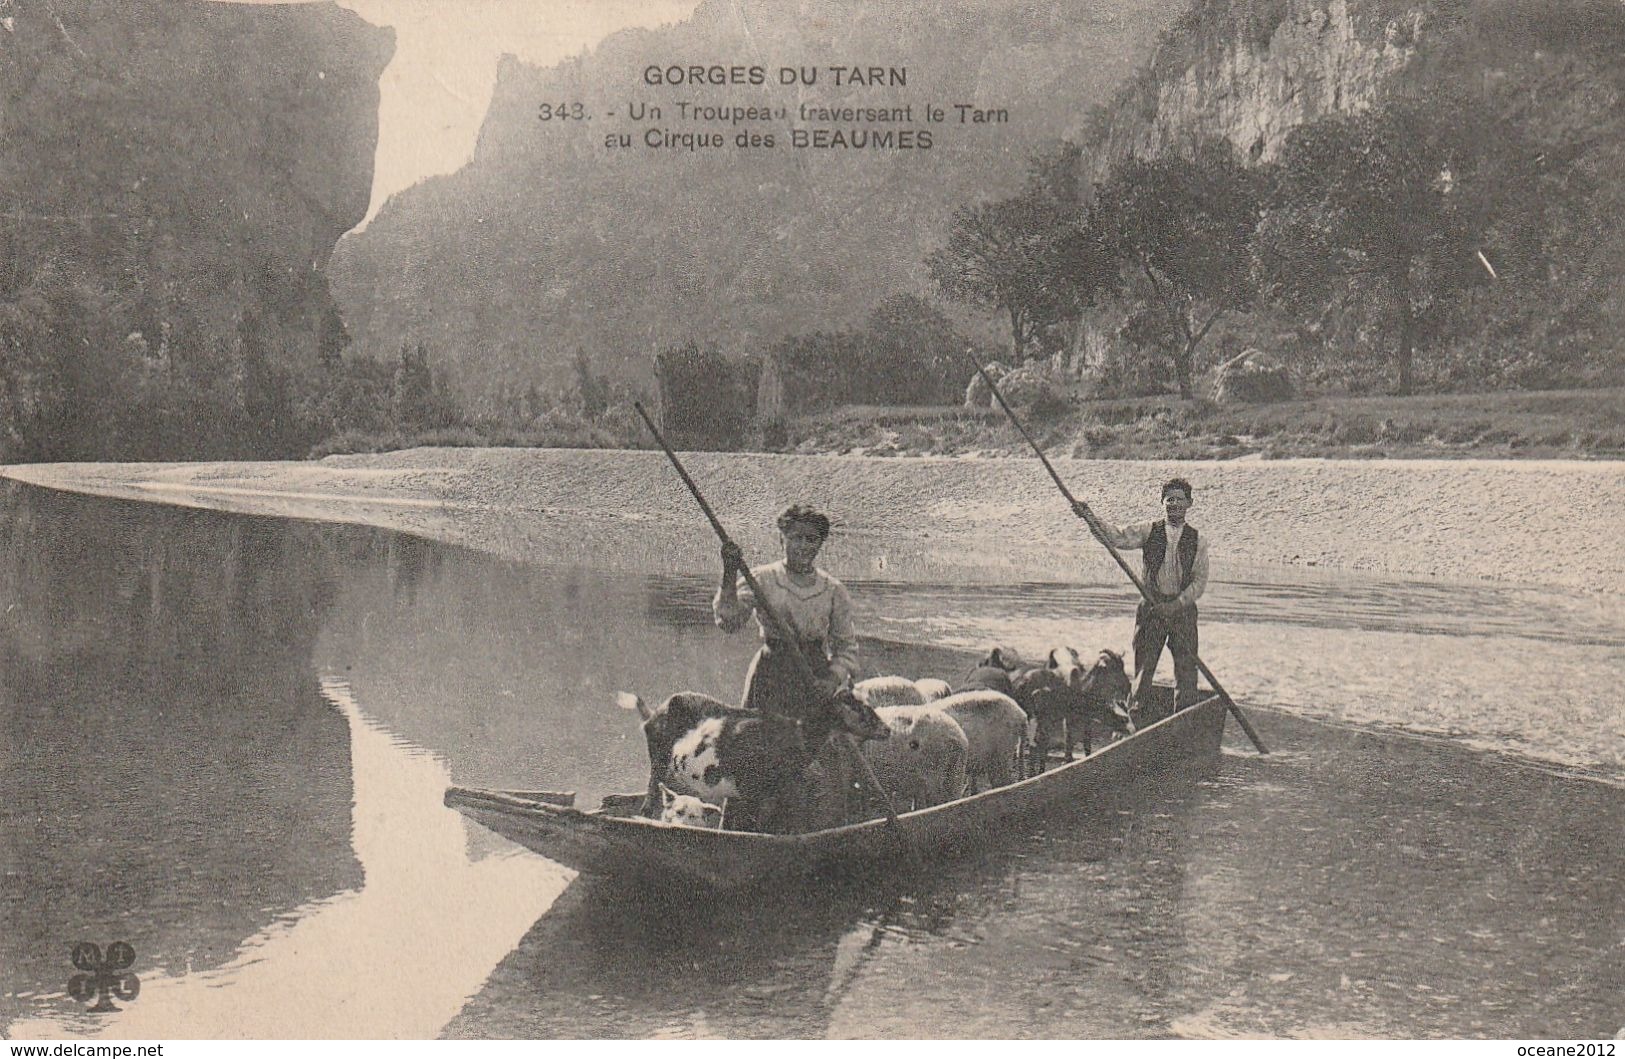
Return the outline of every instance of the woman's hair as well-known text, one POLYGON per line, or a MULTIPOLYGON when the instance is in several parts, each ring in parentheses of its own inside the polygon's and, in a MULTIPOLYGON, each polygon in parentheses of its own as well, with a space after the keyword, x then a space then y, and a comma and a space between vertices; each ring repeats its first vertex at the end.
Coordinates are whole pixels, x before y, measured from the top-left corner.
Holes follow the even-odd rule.
POLYGON ((782 533, 787 532, 793 523, 802 522, 813 526, 817 531, 820 540, 827 539, 830 529, 830 518, 809 505, 793 504, 779 514, 776 522, 778 530, 782 533))

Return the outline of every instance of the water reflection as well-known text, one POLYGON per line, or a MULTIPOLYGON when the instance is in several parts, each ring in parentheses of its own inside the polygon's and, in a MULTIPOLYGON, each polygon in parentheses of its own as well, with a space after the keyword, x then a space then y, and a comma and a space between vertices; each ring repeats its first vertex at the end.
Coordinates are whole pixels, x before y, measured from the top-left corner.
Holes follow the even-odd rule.
POLYGON ((1160 790, 1145 789, 1066 823, 1035 826, 1023 837, 990 843, 988 857, 893 871, 869 878, 826 877, 746 898, 652 895, 633 901, 612 881, 583 881, 554 906, 492 975, 485 988, 446 1029, 447 1036, 738 1037, 1069 1035, 1086 1027, 1068 1025, 1078 1010, 1128 1001, 1126 984, 1109 969, 1132 960, 1137 980, 1154 983, 1186 955, 1183 929, 1171 914, 1182 904, 1184 840, 1200 796, 1197 778, 1187 776, 1160 790), (1152 848, 1135 837, 1135 809, 1152 811, 1156 858, 1133 852, 1152 848))
POLYGON ((347 686, 318 672, 317 643, 352 563, 377 573, 398 605, 409 608, 441 564, 441 552, 422 541, 373 532, 214 516, 131 504, 92 503, 50 492, 13 489, 7 499, 3 622, 0 626, 0 707, 5 710, 2 772, 5 931, 0 931, 1 1018, 12 1036, 428 1036, 437 1031, 572 876, 562 868, 484 842, 471 847, 462 820, 440 804, 450 777, 443 761, 367 721, 347 686), (65 996, 69 950, 79 940, 127 940, 136 947, 142 994, 115 1016, 89 1016, 65 996), (387 987, 360 988, 387 971, 387 987))
POLYGON ((60 993, 66 984, 66 955, 77 940, 135 942, 142 972, 179 973, 218 966, 231 958, 242 938, 281 914, 360 883, 361 873, 348 841, 352 781, 346 724, 321 699, 309 655, 330 582, 325 558, 272 524, 243 522, 227 525, 197 514, 112 507, 105 532, 87 533, 82 501, 34 490, 9 494, 0 562, 0 792, 6 884, 0 895, 7 929, 0 931, 0 1012, 10 1019, 39 993, 60 993))
POLYGON ((649 592, 638 579, 606 578, 581 571, 541 571, 506 561, 467 556, 437 571, 432 589, 407 602, 388 571, 378 566, 354 568, 336 603, 344 619, 326 623, 314 649, 317 666, 342 674, 379 720, 405 739, 446 752, 454 781, 467 785, 578 791, 582 804, 594 804, 602 794, 640 787, 648 765, 638 718, 615 705, 615 692, 628 689, 655 701, 681 687, 735 700, 753 644, 746 637, 723 638, 711 624, 673 624, 648 616, 649 592))
POLYGON ((114 1015, 24 1019, 9 1027, 13 1037, 40 1038, 93 1034, 121 1039, 154 1039, 184 1034, 201 1038, 421 1038, 434 1036, 481 985, 488 971, 567 884, 574 873, 510 849, 470 860, 462 823, 439 803, 448 778, 443 762, 367 722, 345 685, 331 681, 323 687, 323 696, 348 727, 355 792, 351 840, 366 881, 339 893, 292 909, 239 941, 231 958, 219 967, 145 970, 139 997, 114 1015))

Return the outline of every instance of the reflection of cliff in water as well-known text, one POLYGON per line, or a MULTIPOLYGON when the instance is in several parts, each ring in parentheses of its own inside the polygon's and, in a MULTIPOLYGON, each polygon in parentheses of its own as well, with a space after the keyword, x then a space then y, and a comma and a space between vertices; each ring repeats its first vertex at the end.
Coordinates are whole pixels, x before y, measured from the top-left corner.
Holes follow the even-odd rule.
POLYGON ((333 596, 336 537, 318 528, 68 496, 6 484, 0 560, 0 792, 6 872, 0 951, 0 993, 61 993, 70 970, 67 955, 74 942, 127 940, 136 948, 138 974, 157 966, 176 974, 225 962, 243 939, 294 907, 359 885, 360 873, 350 846, 350 753, 347 723, 319 695, 311 654, 319 616, 333 596))

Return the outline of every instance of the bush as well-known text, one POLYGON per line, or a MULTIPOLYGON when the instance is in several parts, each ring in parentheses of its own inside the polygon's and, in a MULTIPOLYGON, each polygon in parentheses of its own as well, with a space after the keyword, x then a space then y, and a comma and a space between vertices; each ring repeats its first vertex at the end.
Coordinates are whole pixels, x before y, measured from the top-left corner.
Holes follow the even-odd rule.
POLYGON ((793 335, 774 343, 766 357, 780 367, 785 384, 785 413, 798 414, 850 404, 952 404, 960 401, 960 383, 964 370, 964 351, 970 343, 939 310, 912 294, 890 297, 874 310, 862 329, 793 335))
POLYGON ((1484 420, 1439 427, 1435 434, 1443 441, 1452 444, 1468 444, 1488 434, 1492 429, 1492 425, 1484 420))
POLYGON ((714 347, 701 347, 692 340, 685 345, 670 348, 656 356, 655 373, 660 394, 662 430, 673 447, 731 450, 746 444, 755 417, 759 363, 728 358, 714 347))
POLYGON ((1379 440, 1379 429, 1366 419, 1353 419, 1333 426, 1328 435, 1330 440, 1343 444, 1370 444, 1379 440))

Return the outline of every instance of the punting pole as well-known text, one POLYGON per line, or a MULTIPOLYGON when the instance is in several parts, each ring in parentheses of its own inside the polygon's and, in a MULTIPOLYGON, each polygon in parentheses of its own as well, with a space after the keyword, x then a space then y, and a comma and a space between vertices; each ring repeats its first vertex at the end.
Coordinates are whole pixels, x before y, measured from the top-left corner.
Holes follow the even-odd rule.
MULTIPOLYGON (((789 628, 768 603, 747 564, 741 567, 741 572, 769 626, 786 646, 796 669, 807 687, 817 692, 817 681, 789 628)), ((699 489, 640 402, 634 402, 634 407, 709 521, 720 541, 725 545, 733 542, 699 489)), ((881 784, 869 761, 861 752, 851 734, 842 731, 840 742, 856 760, 873 789, 881 795, 889 825, 897 825, 897 816, 892 798, 881 784)))
MULTIPOLYGON (((968 357, 988 386, 999 405, 1035 453, 1069 504, 1074 506, 1076 499, 1037 443, 1005 400, 994 381, 974 354, 967 352, 968 357)), ((1246 717, 1204 662, 1198 657, 1196 661, 1198 667, 1261 755, 1267 754, 1268 750, 1246 717)), ((1148 604, 1156 602, 1148 587, 1106 537, 1091 510, 1084 515, 1092 534, 1108 551, 1148 604)))

